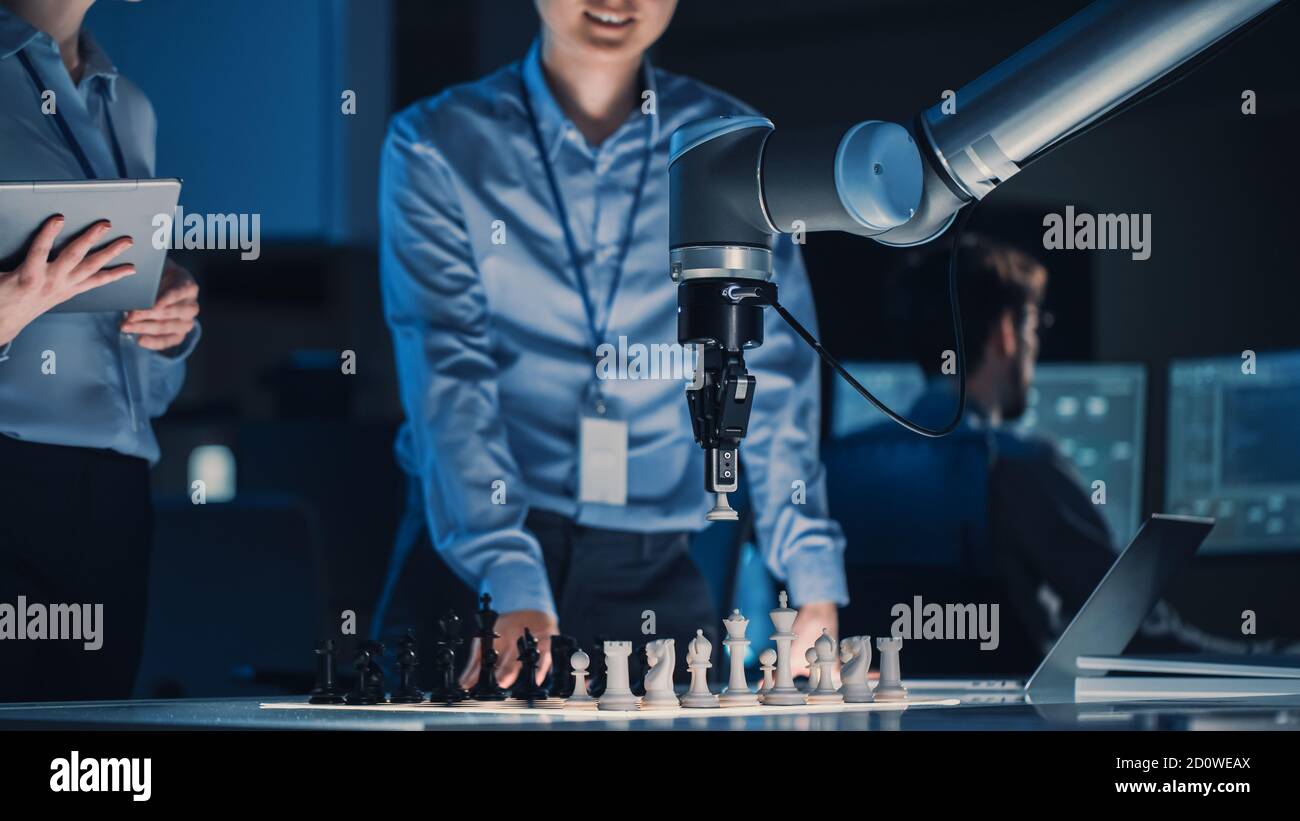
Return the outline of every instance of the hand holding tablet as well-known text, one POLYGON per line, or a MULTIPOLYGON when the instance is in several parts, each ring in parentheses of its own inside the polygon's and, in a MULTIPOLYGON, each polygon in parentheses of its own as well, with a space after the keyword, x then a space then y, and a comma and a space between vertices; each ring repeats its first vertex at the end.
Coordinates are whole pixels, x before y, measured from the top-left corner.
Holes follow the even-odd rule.
POLYGON ((63 215, 54 215, 42 224, 21 263, 11 271, 0 271, 0 345, 9 342, 29 323, 52 308, 79 294, 134 274, 137 270, 133 264, 109 264, 134 244, 130 236, 122 236, 104 244, 111 231, 110 221, 102 220, 81 231, 56 254, 51 257, 52 248, 66 225, 63 215))
POLYGON ((164 351, 179 345, 195 326, 195 320, 199 312, 198 294, 199 289, 189 270, 167 259, 163 272, 158 298, 153 308, 129 311, 121 326, 122 332, 136 335, 136 343, 149 350, 164 351))

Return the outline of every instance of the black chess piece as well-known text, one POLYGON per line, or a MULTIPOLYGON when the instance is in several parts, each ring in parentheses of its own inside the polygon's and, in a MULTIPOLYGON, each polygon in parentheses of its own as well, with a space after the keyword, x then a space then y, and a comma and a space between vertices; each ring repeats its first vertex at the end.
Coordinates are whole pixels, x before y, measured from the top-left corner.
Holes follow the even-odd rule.
POLYGON ((357 650, 354 656, 353 667, 357 674, 356 686, 344 696, 344 702, 350 705, 371 705, 380 703, 382 696, 382 680, 379 686, 380 696, 376 697, 373 683, 371 679, 374 663, 372 649, 373 642, 365 642, 357 650))
POLYGON ((591 661, 589 667, 590 675, 588 679, 588 694, 597 699, 604 693, 606 685, 606 663, 604 651, 605 636, 597 635, 591 649, 588 654, 591 661))
POLYGON ((507 691, 498 684, 496 677, 496 667, 499 657, 494 644, 499 635, 493 631, 499 614, 491 608, 491 594, 484 593, 480 598, 480 608, 476 614, 477 630, 476 635, 480 644, 480 668, 478 681, 469 692, 469 698, 480 701, 500 701, 506 698, 507 691))
POLYGON ((631 692, 638 697, 643 697, 645 693, 644 678, 649 669, 645 649, 648 642, 644 641, 636 641, 633 646, 633 651, 629 660, 629 675, 631 692))
POLYGON ((525 626, 524 633, 517 641, 517 646, 521 667, 518 678, 511 692, 511 698, 529 702, 541 701, 547 699, 547 691, 536 682, 537 671, 540 660, 537 640, 525 626))
POLYGON ((389 700, 393 703, 419 703, 425 700, 424 696, 414 681, 414 671, 419 664, 415 637, 408 632, 398 640, 398 649, 396 657, 396 665, 399 671, 399 687, 389 700))
POLYGON ((469 696, 457 683, 455 673, 455 647, 462 643, 460 636, 460 620, 453 611, 449 610, 435 622, 433 659, 431 663, 434 687, 429 696, 430 702, 452 704, 465 700, 469 696))
POLYGON ((578 647, 576 639, 563 635, 556 635, 551 638, 551 655, 552 663, 550 677, 549 695, 553 698, 566 699, 573 695, 576 683, 572 674, 571 657, 578 647))
POLYGON ((309 695, 309 704, 340 704, 344 702, 343 696, 336 685, 334 663, 335 646, 332 638, 317 642, 314 652, 317 657, 317 667, 316 684, 309 695))
POLYGON ((370 660, 367 670, 367 678, 369 688, 378 703, 387 703, 388 699, 385 689, 385 673, 380 662, 385 652, 385 645, 381 642, 372 640, 364 643, 370 655, 370 660))

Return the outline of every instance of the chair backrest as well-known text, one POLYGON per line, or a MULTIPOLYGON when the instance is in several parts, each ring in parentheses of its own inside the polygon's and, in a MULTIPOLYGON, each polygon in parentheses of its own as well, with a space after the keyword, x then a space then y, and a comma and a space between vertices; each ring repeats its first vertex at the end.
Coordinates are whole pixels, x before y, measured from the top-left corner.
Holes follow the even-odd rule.
POLYGON ((895 606, 902 604, 915 612, 917 603, 945 605, 1000 605, 1000 646, 994 651, 981 650, 977 641, 912 641, 906 649, 908 675, 978 675, 1026 674, 1039 659, 1017 615, 1010 606, 989 528, 989 477, 992 455, 1015 443, 1004 433, 968 427, 940 439, 926 439, 889 422, 829 444, 825 454, 830 510, 846 533, 846 572, 851 602, 840 613, 840 634, 882 636, 892 634, 895 606))
POLYGON ((240 496, 230 503, 194 505, 186 501, 161 501, 157 506, 145 645, 136 687, 138 697, 186 697, 277 694, 312 686, 313 642, 320 634, 326 596, 319 527, 306 505, 291 496, 240 496))
POLYGON ((926 439, 889 422, 830 443, 825 454, 830 511, 843 527, 848 543, 845 560, 849 565, 928 568, 980 573, 989 572, 987 498, 990 447, 986 431, 962 429, 942 439, 926 439))

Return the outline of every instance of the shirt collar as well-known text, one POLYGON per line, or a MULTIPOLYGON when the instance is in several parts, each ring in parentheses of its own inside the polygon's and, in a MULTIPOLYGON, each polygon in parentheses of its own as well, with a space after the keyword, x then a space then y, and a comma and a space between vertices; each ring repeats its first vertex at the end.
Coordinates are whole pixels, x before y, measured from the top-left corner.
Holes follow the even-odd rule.
POLYGON ((30 42, 41 34, 39 30, 32 26, 24 19, 14 14, 0 5, 0 59, 5 59, 15 54, 27 46, 30 42))
MULTIPOLYGON (((0 59, 11 57, 28 46, 34 40, 42 36, 57 51, 51 37, 0 5, 0 59)), ((84 27, 80 34, 81 58, 83 62, 83 82, 96 77, 102 77, 108 97, 112 101, 116 95, 115 85, 118 74, 118 70, 99 44, 84 27)))
MULTIPOLYGON (((916 402, 909 413, 911 419, 926 427, 938 427, 948 424, 954 413, 957 396, 955 377, 949 376, 936 376, 929 379, 922 395, 916 402)), ((967 393, 965 411, 959 427, 969 429, 986 429, 991 427, 986 410, 967 393)))
POLYGON ((119 75, 118 69, 99 44, 87 30, 83 29, 80 36, 81 58, 83 62, 83 82, 87 81, 94 77, 102 77, 108 100, 116 100, 116 81, 119 75))
MULTIPOLYGON (((577 128, 563 112, 553 95, 545 78, 540 58, 540 38, 533 41, 522 63, 521 74, 528 100, 537 120, 537 125, 549 157, 553 158, 560 144, 568 133, 579 133, 577 128)), ((655 74, 648 58, 643 57, 641 70, 644 89, 650 91, 653 103, 650 114, 651 139, 653 144, 657 144, 659 135, 659 104, 655 74)), ((613 140, 628 126, 625 122, 608 140, 613 140)), ((639 106, 629 116, 629 120, 641 116, 639 106)))

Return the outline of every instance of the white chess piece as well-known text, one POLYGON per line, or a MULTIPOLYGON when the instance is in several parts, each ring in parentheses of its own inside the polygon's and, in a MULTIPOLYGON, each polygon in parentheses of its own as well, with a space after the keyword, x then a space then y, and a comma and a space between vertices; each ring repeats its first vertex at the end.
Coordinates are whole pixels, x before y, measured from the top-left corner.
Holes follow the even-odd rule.
POLYGON ((647 644, 645 650, 649 669, 644 679, 645 693, 642 702, 642 709, 678 709, 681 705, 675 693, 673 681, 676 660, 675 641, 669 638, 652 641, 647 644))
POLYGON ((868 680, 871 657, 871 649, 870 637, 857 636, 841 639, 842 685, 839 691, 846 703, 868 703, 874 701, 873 695, 868 680))
POLYGON ((574 693, 564 701, 563 708, 568 709, 596 709, 598 703, 588 692, 586 683, 587 671, 590 664, 590 657, 583 650, 579 649, 570 656, 570 664, 575 681, 574 693))
POLYGON ((604 646, 607 673, 605 690, 598 702, 598 710, 638 710, 640 700, 631 692, 630 685, 629 660, 632 650, 631 641, 605 641, 604 646))
POLYGON ((762 683, 757 694, 759 703, 763 703, 766 692, 774 686, 774 671, 777 658, 777 654, 775 650, 771 648, 766 648, 760 653, 759 658, 760 667, 763 677, 762 683))
POLYGON ((882 701, 899 701, 907 699, 907 691, 901 682, 901 670, 899 657, 902 645, 902 639, 897 637, 876 638, 877 649, 880 653, 880 677, 874 691, 874 699, 882 701))
POLYGON ((763 704, 777 706, 803 705, 807 703, 806 696, 795 687, 791 669, 792 642, 798 637, 791 629, 797 616, 797 611, 788 607, 788 597, 786 591, 781 591, 779 598, 779 607, 769 612, 776 631, 770 638, 777 643, 777 663, 775 679, 772 687, 765 692, 763 704))
POLYGON ((836 660, 837 650, 836 642, 830 635, 828 629, 823 629, 823 633, 814 644, 815 667, 818 671, 816 689, 809 695, 808 702, 812 704, 834 704, 843 703, 844 697, 836 691, 833 672, 836 660))
POLYGON ((751 643, 745 636, 749 621, 742 615, 739 609, 734 609, 731 615, 722 621, 728 635, 723 641, 730 655, 730 673, 727 687, 719 697, 720 704, 725 707, 740 706, 751 706, 758 703, 758 696, 749 690, 744 667, 747 650, 751 643))
POLYGON ((700 628, 689 644, 686 659, 691 678, 689 691, 681 700, 682 707, 690 708, 716 708, 720 706, 718 698, 708 689, 707 671, 712 666, 710 661, 712 646, 700 628))
POLYGON ((817 652, 815 646, 811 646, 805 652, 804 658, 808 668, 808 691, 811 692, 816 689, 819 683, 820 669, 817 664, 817 652))

